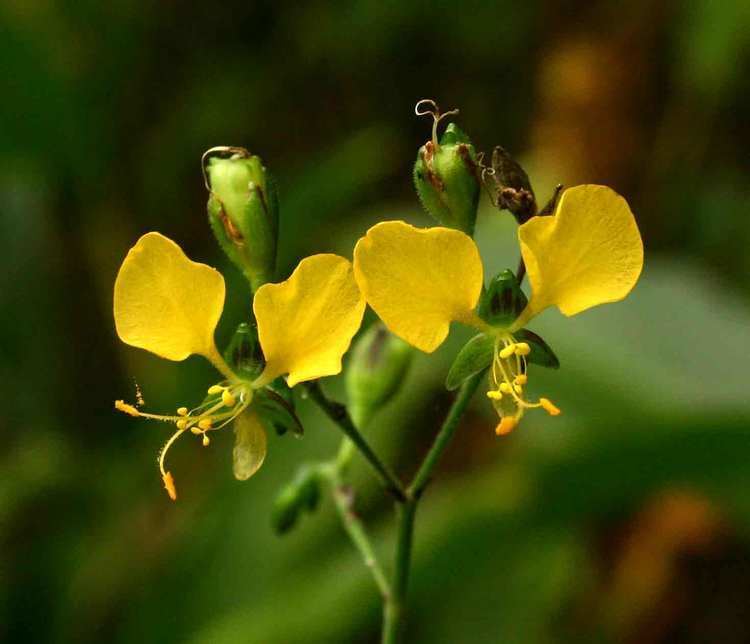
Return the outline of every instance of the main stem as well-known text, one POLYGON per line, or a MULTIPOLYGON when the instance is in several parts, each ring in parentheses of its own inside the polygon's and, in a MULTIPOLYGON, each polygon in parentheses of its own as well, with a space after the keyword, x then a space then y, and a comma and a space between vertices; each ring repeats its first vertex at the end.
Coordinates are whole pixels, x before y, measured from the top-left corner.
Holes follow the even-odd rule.
POLYGON ((402 635, 405 618, 406 598, 411 559, 415 514, 423 492, 431 480, 432 474, 448 446, 471 399, 484 375, 484 370, 465 381, 453 403, 431 447, 406 492, 407 501, 397 506, 398 520, 398 530, 393 581, 391 587, 392 593, 384 604, 382 644, 396 644, 402 635))
POLYGON ((355 426, 345 406, 328 399, 317 382, 314 381, 306 385, 307 390, 312 398, 326 414, 343 432, 351 441, 373 468, 387 491, 399 502, 404 503, 407 497, 403 485, 387 466, 378 457, 355 426))

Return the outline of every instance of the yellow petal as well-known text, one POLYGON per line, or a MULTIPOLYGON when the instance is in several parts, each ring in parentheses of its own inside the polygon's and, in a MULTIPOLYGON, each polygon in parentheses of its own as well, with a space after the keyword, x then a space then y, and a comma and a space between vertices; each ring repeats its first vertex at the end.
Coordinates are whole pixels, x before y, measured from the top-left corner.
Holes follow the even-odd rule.
POLYGON ((520 244, 532 289, 532 298, 522 318, 526 320, 550 305, 556 305, 564 315, 570 316, 602 303, 617 301, 625 297, 636 284, 643 265, 643 245, 635 219, 625 199, 606 186, 583 185, 564 190, 554 216, 537 216, 520 226, 518 232, 520 244))
POLYGON ((130 345, 145 349, 170 360, 181 361, 193 353, 211 357, 215 355, 214 331, 222 312, 225 295, 225 285, 221 274, 209 266, 191 261, 176 243, 155 231, 141 237, 125 258, 117 276, 114 289, 114 315, 117 332, 122 341, 130 345))
POLYGON ((365 302, 354 278, 351 262, 344 258, 331 254, 320 254, 303 259, 287 281, 276 284, 267 284, 258 289, 253 304, 258 327, 259 340, 266 360, 266 369, 259 380, 266 382, 282 374, 288 374, 288 383, 291 387, 300 382, 339 373, 342 367, 341 361, 361 323, 365 302))
POLYGON ((235 444, 233 451, 233 474, 239 480, 246 480, 256 473, 263 463, 267 452, 267 438, 265 430, 256 413, 252 411, 246 411, 234 420, 235 444))
POLYGON ((432 352, 445 340, 452 321, 475 322, 474 310, 481 292, 483 280, 483 270, 478 250, 472 239, 461 231, 440 227, 420 229, 400 221, 390 221, 374 225, 357 244, 354 253, 354 268, 356 277, 369 304, 393 333, 424 352, 432 352))

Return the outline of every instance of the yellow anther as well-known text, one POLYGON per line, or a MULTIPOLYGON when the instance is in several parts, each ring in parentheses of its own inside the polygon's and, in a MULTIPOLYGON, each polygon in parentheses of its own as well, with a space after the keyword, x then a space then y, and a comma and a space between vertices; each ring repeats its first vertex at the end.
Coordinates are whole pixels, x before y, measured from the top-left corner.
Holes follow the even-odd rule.
POLYGON ((226 407, 230 407, 234 406, 236 402, 236 398, 226 389, 222 393, 222 402, 226 407))
POLYGON ((517 384, 514 384, 513 388, 516 394, 521 395, 523 392, 523 387, 517 384))
POLYGON ((211 428, 212 424, 212 422, 211 418, 202 418, 198 423, 199 428, 203 430, 207 430, 211 428))
POLYGON ((500 423, 496 427, 495 431, 498 436, 509 434, 515 428, 518 423, 515 417, 510 416, 506 416, 501 419, 500 423))
POLYGON ((218 394, 224 390, 224 389, 225 388, 220 385, 213 385, 208 389, 207 393, 210 395, 214 395, 218 394))
POLYGON ((515 344, 515 353, 520 356, 526 356, 531 352, 531 348, 529 344, 525 342, 515 344))
POLYGON ((171 500, 176 501, 177 499, 177 494, 175 485, 174 480, 170 472, 166 472, 163 476, 163 480, 164 486, 171 500))
POLYGON ((176 421, 176 425, 178 429, 183 430, 187 429, 187 420, 185 419, 181 419, 176 421))
POLYGON ((506 382, 503 382, 499 384, 499 388, 502 393, 511 394, 512 390, 510 384, 506 382))
POLYGON ((208 447, 210 443, 210 440, 208 436, 204 434, 202 441, 202 445, 205 447, 208 447))
POLYGON ((543 409, 549 414, 553 416, 558 416, 562 411, 552 403, 549 399, 545 398, 540 398, 539 402, 543 409))
POLYGON ((140 412, 132 405, 128 404, 121 400, 117 400, 115 403, 115 408, 120 411, 134 417, 140 417, 140 412))
POLYGON ((492 391, 488 391, 486 395, 489 399, 494 400, 501 400, 503 396, 501 392, 494 390, 492 391))
POLYGON ((511 343, 503 348, 503 349, 499 351, 499 357, 502 359, 507 359, 515 353, 516 345, 511 343))
POLYGON ((203 432, 200 428, 196 426, 192 426, 190 429, 191 433, 192 433, 195 435, 201 435, 203 432))
POLYGON ((514 379, 514 383, 519 385, 523 385, 527 384, 528 378, 526 374, 518 374, 514 379))
POLYGON ((186 407, 179 407, 177 410, 177 414, 180 416, 186 416, 188 413, 188 408, 186 407))

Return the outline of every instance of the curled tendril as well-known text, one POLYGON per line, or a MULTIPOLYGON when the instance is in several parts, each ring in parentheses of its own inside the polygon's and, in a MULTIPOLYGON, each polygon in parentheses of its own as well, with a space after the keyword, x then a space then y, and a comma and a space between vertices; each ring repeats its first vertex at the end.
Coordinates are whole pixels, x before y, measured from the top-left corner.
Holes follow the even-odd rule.
POLYGON ((429 115, 433 117, 432 138, 432 142, 436 147, 438 146, 437 133, 437 127, 440 121, 449 116, 459 114, 459 109, 450 110, 441 114, 438 104, 433 99, 420 99, 415 106, 415 114, 418 116, 425 116, 429 115), (430 109, 425 109, 424 106, 429 106, 430 109))
POLYGON ((212 191, 207 174, 207 164, 211 157, 229 158, 236 155, 246 159, 251 156, 248 150, 244 148, 235 146, 214 146, 205 151, 201 158, 201 168, 204 184, 210 194, 212 191))
POLYGON ((483 151, 478 153, 476 162, 477 166, 481 171, 480 177, 482 185, 487 192, 493 204, 496 204, 496 198, 493 193, 486 177, 494 177, 496 173, 495 168, 487 166, 484 161, 486 155, 483 151))

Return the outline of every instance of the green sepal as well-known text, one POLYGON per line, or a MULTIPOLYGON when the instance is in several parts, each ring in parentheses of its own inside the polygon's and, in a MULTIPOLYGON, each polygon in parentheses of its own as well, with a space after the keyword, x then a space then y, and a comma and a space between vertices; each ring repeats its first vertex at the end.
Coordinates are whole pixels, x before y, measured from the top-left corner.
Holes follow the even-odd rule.
POLYGON ((561 366, 559 360, 553 351, 545 341, 537 334, 527 329, 522 329, 514 333, 514 337, 517 342, 525 342, 529 344, 531 351, 525 358, 527 362, 550 368, 557 369, 561 366))
POLYGON ((277 534, 284 534, 290 531, 296 524, 302 512, 312 512, 318 507, 320 496, 320 474, 316 468, 306 464, 300 468, 291 482, 280 491, 275 500, 271 517, 272 527, 277 534))
POLYGON ((258 337, 256 326, 244 322, 239 324, 224 352, 224 359, 230 365, 237 375, 246 380, 253 380, 261 374, 265 365, 265 361, 258 337))
POLYGON ((278 232, 278 200, 275 184, 259 158, 240 148, 230 148, 234 153, 228 158, 216 156, 209 158, 206 167, 207 178, 211 190, 207 207, 210 226, 220 245, 229 258, 246 276, 254 290, 271 280, 275 268, 278 232))
POLYGON ((293 405, 285 397, 270 386, 255 391, 253 404, 263 422, 281 436, 290 429, 297 437, 303 436, 304 430, 293 405))
POLYGON ((480 333, 467 342, 457 355, 448 373, 445 385, 448 390, 456 390, 467 379, 489 367, 492 363, 494 355, 495 337, 480 333))
POLYGON ((468 138, 456 125, 450 124, 443 135, 439 145, 430 140, 419 149, 413 172, 414 184, 422 205, 429 214, 442 225, 460 230, 469 235, 473 235, 480 191, 475 150, 468 138))
POLYGON ((350 414, 357 427, 363 427, 375 413, 397 393, 403 381, 414 354, 412 347, 389 332, 380 321, 372 325, 355 341, 345 373, 345 383, 350 414))
POLYGON ((505 269, 493 278, 481 297, 477 312, 480 317, 492 326, 509 326, 520 314, 526 308, 528 301, 514 273, 509 269, 505 269))

